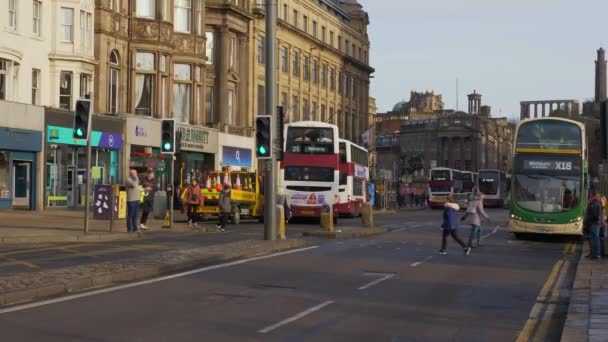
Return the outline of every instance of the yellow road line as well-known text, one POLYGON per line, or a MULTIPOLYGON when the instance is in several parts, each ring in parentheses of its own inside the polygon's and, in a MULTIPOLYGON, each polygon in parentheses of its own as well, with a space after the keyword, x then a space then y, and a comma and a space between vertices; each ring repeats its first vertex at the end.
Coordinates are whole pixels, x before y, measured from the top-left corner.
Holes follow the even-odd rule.
POLYGON ((82 256, 90 257, 92 258, 96 258, 96 256, 92 254, 85 252, 81 252, 77 251, 67 248, 60 248, 59 250, 74 254, 82 256))
POLYGON ((559 259, 556 263, 553 268, 538 297, 537 296, 537 300, 541 301, 545 300, 547 295, 551 289, 552 288, 560 269, 564 263, 564 259, 559 259))
POLYGON ((59 250, 62 248, 72 248, 84 246, 90 246, 99 245, 95 243, 87 243, 85 244, 78 244, 62 246, 58 246, 39 248, 20 250, 13 251, 3 252, 0 253, 0 257, 8 256, 10 255, 27 254, 48 251, 59 250))
POLYGON ((19 265, 25 266, 31 268, 40 268, 40 267, 30 262, 24 261, 9 257, 5 256, 0 256, 0 257, 4 259, 9 260, 9 263, 4 263, 0 264, 0 267, 4 266, 19 265))

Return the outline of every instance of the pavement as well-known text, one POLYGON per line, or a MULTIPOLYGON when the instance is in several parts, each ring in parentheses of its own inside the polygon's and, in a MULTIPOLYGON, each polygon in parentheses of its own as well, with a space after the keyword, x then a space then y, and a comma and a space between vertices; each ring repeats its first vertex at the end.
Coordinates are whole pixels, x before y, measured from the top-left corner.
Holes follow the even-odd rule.
POLYGON ((566 323, 563 332, 562 341, 567 342, 608 341, 608 261, 604 260, 596 261, 584 258, 584 255, 589 253, 588 248, 585 248, 585 252, 581 253, 572 290, 570 304, 566 323))
MULTIPOLYGON (((0 331, 6 340, 43 341, 322 341, 533 341, 559 341, 567 314, 570 290, 573 283, 578 250, 576 242, 554 238, 515 240, 505 229, 507 212, 503 210, 488 210, 495 222, 483 228, 482 246, 467 257, 453 241, 449 241, 448 256, 439 255, 441 212, 431 210, 378 215, 375 226, 388 230, 383 235, 345 240, 302 238, 300 233, 319 227, 312 224, 288 224, 288 240, 306 244, 241 259, 219 260, 180 271, 175 269, 168 275, 137 278, 127 276, 117 285, 107 285, 91 290, 77 290, 45 300, 29 301, 0 308, 0 331)), ((185 251, 217 249, 220 253, 229 244, 232 251, 246 250, 249 243, 261 248, 261 224, 247 223, 230 228, 229 233, 186 234, 145 238, 136 242, 124 241, 110 244, 129 246, 138 245, 169 249, 156 251, 150 249, 123 251, 117 263, 133 257, 149 254, 148 263, 156 263, 158 254, 187 259, 185 251)), ((115 254, 100 254, 94 258, 76 254, 70 259, 56 259, 63 244, 50 244, 53 250, 36 252, 32 247, 10 247, 8 257, 36 265, 48 272, 112 261, 115 254)), ((0 266, 0 280, 19 275, 26 278, 38 272, 25 265, 0 266)), ((105 243, 100 243, 90 249, 82 248, 78 252, 91 252, 105 243)))

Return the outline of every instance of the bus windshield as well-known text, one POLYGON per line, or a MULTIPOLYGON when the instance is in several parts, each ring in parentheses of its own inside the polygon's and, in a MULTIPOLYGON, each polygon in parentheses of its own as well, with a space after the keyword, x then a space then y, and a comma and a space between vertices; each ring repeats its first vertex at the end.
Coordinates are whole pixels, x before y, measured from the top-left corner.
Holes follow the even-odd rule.
POLYGON ((432 192, 439 193, 449 193, 451 190, 451 179, 449 170, 433 170, 431 173, 431 180, 430 187, 432 192))
POLYGON ((302 167, 294 166, 285 168, 285 172, 284 179, 287 181, 299 181, 322 182, 333 182, 335 177, 334 176, 334 169, 326 167, 302 167))
POLYGON ((479 191, 486 195, 496 195, 498 192, 500 179, 499 178, 499 173, 497 172, 488 171, 484 172, 482 170, 479 174, 479 191))
POLYGON ((322 127, 288 127, 286 143, 286 152, 289 153, 316 154, 335 154, 334 148, 333 132, 332 128, 322 127))
POLYGON ((525 123, 520 126, 518 131, 516 148, 550 149, 565 150, 581 150, 581 130, 577 125, 568 122, 553 120, 543 120, 541 121, 533 121, 525 123))
POLYGON ((552 213, 568 211, 576 207, 581 199, 581 166, 582 162, 580 157, 546 156, 540 156, 516 155, 515 160, 513 199, 518 205, 524 209, 540 213, 552 213))

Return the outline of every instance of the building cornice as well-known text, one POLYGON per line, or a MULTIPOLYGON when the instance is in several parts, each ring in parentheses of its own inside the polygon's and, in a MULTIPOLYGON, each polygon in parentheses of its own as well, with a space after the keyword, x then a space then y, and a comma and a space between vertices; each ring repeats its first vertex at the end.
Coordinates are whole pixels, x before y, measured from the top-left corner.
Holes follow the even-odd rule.
POLYGON ((98 61, 93 58, 90 58, 82 56, 67 55, 52 53, 48 54, 49 60, 59 60, 63 61, 80 62, 89 64, 94 65, 98 65, 99 63, 98 61))

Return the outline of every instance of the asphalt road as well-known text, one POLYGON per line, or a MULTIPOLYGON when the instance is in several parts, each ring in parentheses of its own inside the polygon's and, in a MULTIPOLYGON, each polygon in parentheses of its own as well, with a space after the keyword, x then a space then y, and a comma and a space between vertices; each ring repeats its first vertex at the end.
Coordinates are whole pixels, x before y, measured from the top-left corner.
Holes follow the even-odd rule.
MULTIPOLYGON (((315 248, 193 271, 167 279, 152 280, 139 286, 116 288, 104 293, 86 292, 64 301, 8 312, 0 309, 0 330, 3 340, 12 341, 421 341, 514 341, 521 332, 545 341, 558 341, 573 275, 574 243, 559 239, 543 239, 516 241, 504 229, 507 213, 501 210, 490 210, 497 223, 484 228, 483 246, 467 256, 450 240, 447 256, 437 254, 440 242, 439 211, 403 212, 395 215, 377 216, 377 224, 389 228, 393 232, 369 239, 338 241, 319 241, 315 248), (537 308, 541 322, 528 319, 533 306, 537 308)), ((307 225, 296 225, 291 230, 310 229, 307 225)))

